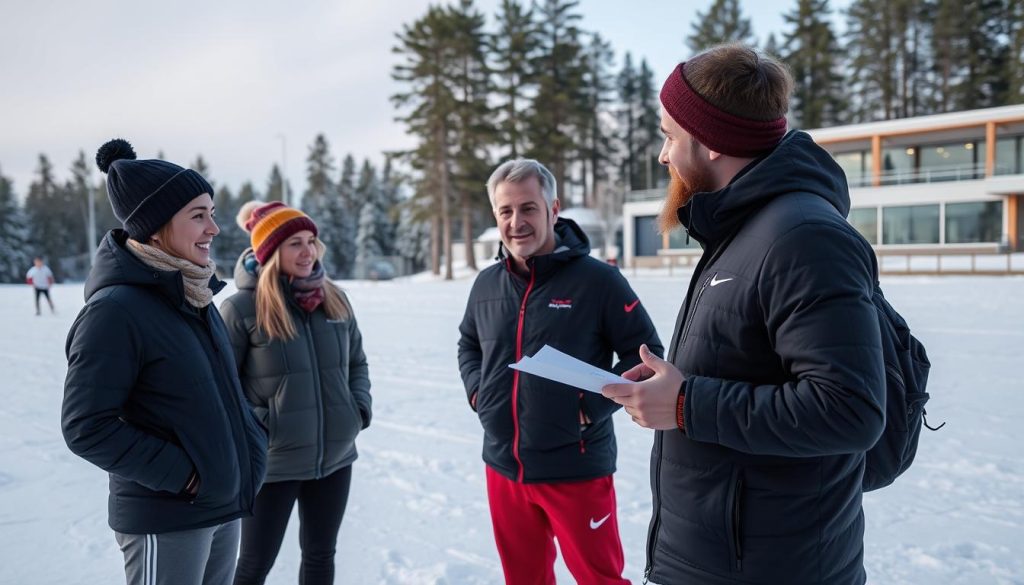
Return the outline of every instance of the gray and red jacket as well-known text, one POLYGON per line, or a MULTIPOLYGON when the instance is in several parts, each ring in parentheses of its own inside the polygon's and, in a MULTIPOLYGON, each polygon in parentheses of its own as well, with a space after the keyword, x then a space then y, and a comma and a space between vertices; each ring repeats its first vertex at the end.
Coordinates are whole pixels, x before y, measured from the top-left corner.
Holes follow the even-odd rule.
POLYGON ((472 288, 460 330, 458 360, 468 400, 474 404, 485 432, 483 458, 490 467, 512 480, 528 483, 583 480, 606 476, 614 472, 617 449, 611 416, 620 406, 602 396, 511 369, 508 365, 548 345, 598 367, 620 373, 639 363, 639 346, 646 343, 654 354, 662 355, 663 347, 644 307, 619 270, 589 256, 589 241, 573 221, 559 218, 554 229, 558 240, 554 253, 529 259, 530 275, 524 278, 511 271, 506 251, 499 252, 499 262, 480 272, 472 288), (592 422, 583 428, 578 420, 581 409, 592 422))

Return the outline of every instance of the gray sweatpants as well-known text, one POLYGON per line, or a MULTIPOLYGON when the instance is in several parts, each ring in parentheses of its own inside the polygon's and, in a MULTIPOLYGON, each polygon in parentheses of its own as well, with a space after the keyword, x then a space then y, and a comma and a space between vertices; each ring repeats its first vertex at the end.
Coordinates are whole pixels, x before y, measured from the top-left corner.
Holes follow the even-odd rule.
POLYGON ((124 534, 115 531, 115 537, 124 555, 127 585, 231 585, 233 579, 237 558, 241 520, 235 520, 227 523, 207 528, 159 534, 124 534))

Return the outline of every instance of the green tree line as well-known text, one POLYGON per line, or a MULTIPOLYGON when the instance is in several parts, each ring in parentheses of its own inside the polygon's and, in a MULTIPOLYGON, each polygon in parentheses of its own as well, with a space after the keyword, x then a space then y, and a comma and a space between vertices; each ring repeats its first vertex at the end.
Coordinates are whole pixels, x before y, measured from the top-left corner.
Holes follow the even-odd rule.
MULTIPOLYGON (((665 72, 654 72, 643 56, 617 52, 598 32, 583 29, 580 0, 502 0, 490 19, 470 0, 454 0, 432 6, 396 31, 393 52, 399 58, 391 73, 399 88, 392 97, 397 119, 416 140, 410 149, 388 153, 380 170, 367 160, 359 166, 350 154, 337 162, 322 134, 309 147, 303 205, 322 224, 332 275, 350 278, 376 256, 399 256, 414 270, 426 268, 451 279, 455 241, 462 240, 468 265, 475 268, 472 240, 493 223, 483 186, 494 164, 517 155, 539 159, 555 173, 563 206, 580 205, 598 210, 607 217, 617 215, 625 191, 659 187, 664 180, 656 159, 660 147, 658 89, 665 72)), ((791 127, 812 128, 1024 103, 1024 0, 853 0, 839 13, 825 0, 791 0, 782 29, 766 36, 761 48, 788 63, 796 82, 790 115, 791 127), (834 29, 835 20, 846 23, 842 31, 834 29)), ((89 242, 87 198, 95 197, 98 233, 116 225, 101 182, 91 178, 89 162, 81 152, 62 182, 43 154, 22 202, 0 172, 0 280, 19 282, 33 254, 61 260, 86 259, 95 242, 89 242)), ((756 43, 756 33, 739 0, 711 0, 679 37, 690 53, 724 42, 756 43)), ((291 191, 274 165, 262 189, 247 181, 236 193, 224 186, 215 193, 222 229, 216 259, 229 263, 245 245, 246 237, 233 223, 234 211, 248 199, 278 200, 291 191)), ((59 277, 81 277, 82 261, 54 265, 59 277)), ((208 175, 206 161, 199 155, 192 166, 208 175)))

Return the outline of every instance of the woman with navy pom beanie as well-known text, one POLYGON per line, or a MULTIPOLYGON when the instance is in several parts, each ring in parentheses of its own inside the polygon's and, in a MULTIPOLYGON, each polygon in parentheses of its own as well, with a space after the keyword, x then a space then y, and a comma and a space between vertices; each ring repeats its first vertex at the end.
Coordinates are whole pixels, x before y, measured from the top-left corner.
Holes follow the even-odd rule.
POLYGON ((105 235, 85 286, 86 303, 69 331, 66 347, 68 367, 62 411, 62 431, 71 451, 109 473, 108 521, 123 554, 128 585, 229 585, 233 578, 242 517, 251 515, 266 465, 266 434, 242 393, 225 325, 211 299, 225 285, 217 279, 209 248, 219 229, 215 221, 211 186, 199 173, 162 160, 138 160, 129 142, 118 139, 104 144, 97 153, 97 165, 107 176, 107 189, 114 213, 124 226, 105 235))

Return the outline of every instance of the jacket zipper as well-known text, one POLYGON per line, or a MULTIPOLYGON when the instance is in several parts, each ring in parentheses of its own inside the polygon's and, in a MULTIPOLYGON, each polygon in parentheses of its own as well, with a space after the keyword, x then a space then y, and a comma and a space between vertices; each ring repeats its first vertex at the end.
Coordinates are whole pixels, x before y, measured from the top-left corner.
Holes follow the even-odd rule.
MULTIPOLYGON (((519 430, 518 411, 519 370, 514 370, 513 377, 512 410, 514 428, 513 447, 513 455, 518 467, 517 481, 522 482, 524 478, 524 467, 519 455, 519 440, 520 434, 519 430)), ((522 299, 518 317, 516 341, 516 362, 522 359, 522 345, 526 305, 535 282, 535 271, 531 265, 530 270, 530 279, 522 299)))
POLYGON ((317 452, 315 464, 315 477, 320 479, 322 471, 323 447, 323 412, 321 382, 319 372, 319 365, 315 347, 313 343, 313 337, 308 318, 304 318, 303 323, 307 334, 306 339, 313 364, 313 374, 315 398, 317 410, 317 452))
MULTIPOLYGON (((660 483, 661 453, 663 449, 664 435, 665 431, 656 431, 656 456, 654 457, 653 486, 652 485, 654 515, 649 532, 646 553, 646 564, 643 576, 643 584, 648 583, 653 567, 654 553, 658 537, 658 532, 660 528, 660 513, 661 509, 660 494, 660 483)), ((683 330, 678 341, 681 350, 698 302, 701 296, 713 275, 705 277, 697 294, 694 298, 692 306, 688 308, 683 325, 683 330)), ((703 274, 704 269, 710 262, 711 255, 706 248, 704 253, 698 263, 694 274, 703 274)))
POLYGON ((735 567, 736 571, 741 571, 743 554, 742 550, 741 531, 742 494, 743 484, 743 480, 738 478, 735 483, 732 506, 732 527, 735 563, 735 567))
MULTIPOLYGON (((235 391, 231 387, 230 380, 233 375, 237 377, 237 372, 230 372, 225 369, 221 352, 212 328, 208 321, 209 315, 192 315, 200 322, 209 340, 214 353, 214 358, 217 362, 217 368, 226 379, 218 381, 218 388, 221 382, 227 381, 229 387, 227 391, 231 396, 231 402, 241 416, 248 415, 250 406, 246 403, 244 407, 235 391)), ((251 463, 249 451, 248 437, 244 420, 239 422, 240 428, 227 411, 227 406, 224 404, 226 416, 233 431, 242 437, 241 444, 236 445, 236 453, 239 457, 240 482, 244 483, 251 474, 251 463)), ((250 481, 249 486, 252 493, 249 500, 253 504, 247 509, 251 513, 255 504, 255 485, 250 481)), ((237 502, 240 509, 246 509, 242 504, 243 493, 239 490, 237 502)), ((222 405, 224 399, 221 395, 222 405)), ((222 396, 224 391, 219 392, 222 396)))
POLYGON ((679 349, 682 350, 685 345, 686 336, 691 325, 698 305, 702 295, 714 275, 709 275, 704 280, 700 287, 692 305, 689 310, 684 327, 684 328, 679 340, 679 349))

